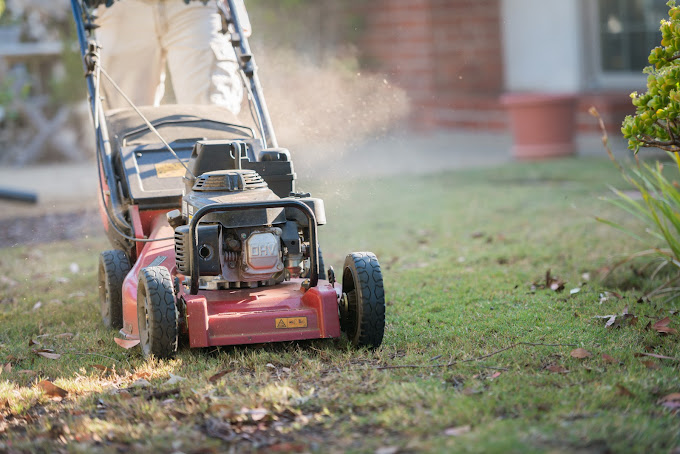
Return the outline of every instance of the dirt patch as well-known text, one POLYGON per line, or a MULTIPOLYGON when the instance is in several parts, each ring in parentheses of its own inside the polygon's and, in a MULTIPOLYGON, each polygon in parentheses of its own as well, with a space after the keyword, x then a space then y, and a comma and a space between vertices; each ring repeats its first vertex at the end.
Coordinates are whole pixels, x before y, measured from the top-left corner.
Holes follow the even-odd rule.
POLYGON ((89 236, 101 235, 104 231, 96 209, 87 209, 62 213, 52 213, 39 216, 32 216, 16 218, 0 219, 0 248, 12 247, 25 244, 34 244, 65 240, 71 240, 89 236))

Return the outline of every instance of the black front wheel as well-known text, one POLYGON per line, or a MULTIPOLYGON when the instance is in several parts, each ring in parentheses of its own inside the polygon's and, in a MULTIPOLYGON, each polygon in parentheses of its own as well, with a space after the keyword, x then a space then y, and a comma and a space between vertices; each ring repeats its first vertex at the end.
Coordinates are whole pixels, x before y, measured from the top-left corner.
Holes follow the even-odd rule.
POLYGON ((130 270, 130 263, 125 253, 121 250, 108 250, 101 253, 99 259, 98 276, 99 298, 100 311, 104 325, 108 328, 119 329, 123 328, 122 288, 123 282, 130 270))
POLYGON ((141 348, 145 358, 152 355, 158 358, 170 358, 178 351, 179 321, 171 276, 166 267, 156 266, 143 268, 139 275, 137 303, 138 313, 138 324, 141 348))
POLYGON ((382 273, 377 257, 372 252, 356 252, 348 255, 345 260, 342 278, 342 297, 340 307, 340 322, 342 331, 345 332, 352 345, 359 348, 364 347, 375 349, 381 345, 384 333, 385 321, 385 300, 382 273))

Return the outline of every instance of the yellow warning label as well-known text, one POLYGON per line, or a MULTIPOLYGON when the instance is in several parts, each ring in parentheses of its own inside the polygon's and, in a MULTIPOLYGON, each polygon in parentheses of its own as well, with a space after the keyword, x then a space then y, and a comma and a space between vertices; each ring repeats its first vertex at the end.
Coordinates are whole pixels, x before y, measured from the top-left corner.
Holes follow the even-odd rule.
POLYGON ((307 326, 307 317, 292 317, 290 318, 276 318, 276 328, 279 329, 304 328, 308 327, 307 326))
POLYGON ((165 162, 155 164, 155 167, 158 178, 164 178, 181 177, 185 175, 186 171, 182 164, 178 162, 165 162))

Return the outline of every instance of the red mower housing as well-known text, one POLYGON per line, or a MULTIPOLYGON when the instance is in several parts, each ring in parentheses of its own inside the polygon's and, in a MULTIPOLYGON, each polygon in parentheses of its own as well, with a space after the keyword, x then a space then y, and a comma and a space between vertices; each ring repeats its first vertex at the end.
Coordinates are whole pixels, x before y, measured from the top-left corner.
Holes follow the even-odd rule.
POLYGON ((103 323, 128 341, 139 341, 143 354, 164 358, 174 356, 183 336, 191 348, 339 337, 344 331, 353 346, 376 348, 382 343, 385 320, 385 303, 382 276, 377 258, 370 252, 351 253, 346 257, 339 284, 332 267, 325 270, 316 228, 327 223, 322 200, 296 190, 296 178, 289 150, 279 148, 263 96, 254 61, 233 1, 218 2, 223 19, 223 32, 230 35, 239 63, 255 124, 238 118, 222 107, 179 105, 136 107, 105 112, 101 102, 99 56, 94 11, 78 0, 71 0, 85 69, 97 142, 101 217, 113 249, 101 253, 99 263, 99 302, 103 323))

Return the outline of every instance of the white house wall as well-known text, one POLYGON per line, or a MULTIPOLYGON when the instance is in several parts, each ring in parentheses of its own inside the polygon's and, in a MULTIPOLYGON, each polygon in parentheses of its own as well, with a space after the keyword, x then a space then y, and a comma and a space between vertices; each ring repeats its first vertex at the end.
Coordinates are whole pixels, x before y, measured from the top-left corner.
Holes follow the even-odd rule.
POLYGON ((510 92, 526 92, 575 93, 583 89, 584 60, 583 55, 583 17, 581 9, 581 0, 502 0, 501 6, 504 70, 504 81, 506 90, 510 92))

